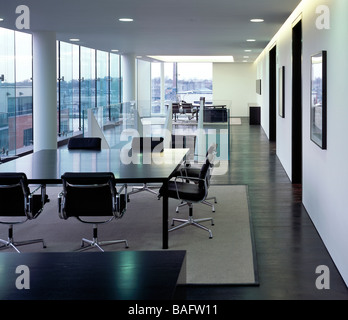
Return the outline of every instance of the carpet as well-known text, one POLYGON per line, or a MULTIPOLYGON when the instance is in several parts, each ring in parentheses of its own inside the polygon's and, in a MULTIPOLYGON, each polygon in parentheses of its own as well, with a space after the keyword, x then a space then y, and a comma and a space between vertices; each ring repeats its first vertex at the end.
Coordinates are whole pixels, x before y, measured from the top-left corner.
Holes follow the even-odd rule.
MULTIPOLYGON (((248 205, 248 193, 247 186, 241 185, 219 185, 210 187, 209 196, 217 196, 214 214, 209 206, 201 204, 194 204, 194 218, 213 217, 215 225, 211 226, 210 221, 204 224, 213 231, 213 239, 209 239, 208 232, 192 226, 186 227, 169 233, 169 250, 187 250, 186 264, 187 284, 210 284, 251 285, 257 283, 257 277, 251 224, 248 205)), ((99 226, 99 240, 128 239, 129 249, 125 249, 123 244, 106 246, 104 251, 123 250, 162 250, 162 213, 162 201, 158 200, 156 196, 147 192, 132 195, 124 218, 99 226)), ((19 247, 22 252, 64 252, 77 250, 83 237, 91 239, 92 235, 92 225, 83 224, 73 218, 63 220, 59 218, 57 210, 57 195, 61 187, 48 187, 47 192, 51 200, 45 207, 41 215, 36 219, 14 227, 14 239, 18 241, 37 238, 44 238, 48 248, 43 249, 41 244, 36 244, 19 247)), ((181 207, 179 213, 174 213, 178 202, 169 198, 169 222, 174 217, 186 218, 188 214, 188 206, 181 207)), ((0 238, 6 238, 7 230, 5 226, 0 225, 0 238)), ((97 251, 96 247, 88 250, 97 251)))

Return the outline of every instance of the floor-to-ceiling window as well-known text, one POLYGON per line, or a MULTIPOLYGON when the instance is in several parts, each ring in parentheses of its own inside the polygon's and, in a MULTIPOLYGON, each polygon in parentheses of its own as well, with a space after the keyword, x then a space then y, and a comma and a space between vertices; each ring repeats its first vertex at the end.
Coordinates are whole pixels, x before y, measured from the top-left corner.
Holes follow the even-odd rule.
POLYGON ((96 103, 97 107, 105 107, 109 105, 109 55, 107 52, 101 51, 96 51, 97 62, 96 69, 97 76, 96 87, 97 92, 96 96, 97 100, 96 103))
POLYGON ((79 130, 87 129, 87 110, 91 108, 103 107, 103 116, 110 118, 119 118, 121 93, 120 82, 120 55, 63 42, 58 42, 58 55, 57 74, 59 75, 58 82, 58 122, 60 130, 58 135, 70 135, 79 130))
POLYGON ((28 34, 22 33, 16 31, 0 28, 0 152, 1 156, 12 155, 23 152, 32 145, 32 48, 32 36, 28 34))
POLYGON ((59 64, 58 107, 58 121, 59 125, 58 129, 58 133, 63 136, 68 135, 78 130, 79 126, 78 118, 79 112, 79 46, 63 42, 59 42, 59 64))
MULTIPOLYGON (((81 121, 82 111, 99 106, 120 105, 121 97, 120 58, 118 54, 109 53, 79 46, 74 44, 57 41, 57 102, 58 124, 58 135, 67 136, 82 129, 83 121, 81 121)), ((32 55, 32 35, 4 28, 0 28, 0 157, 18 154, 32 150, 33 144, 33 106, 32 55)))
POLYGON ((95 62, 95 50, 85 47, 81 47, 80 65, 81 69, 81 77, 80 81, 81 99, 80 103, 82 112, 84 112, 88 109, 97 106, 95 105, 96 97, 96 85, 95 81, 96 77, 95 62))
POLYGON ((205 97, 205 102, 212 102, 213 97, 212 76, 212 63, 169 63, 153 62, 151 65, 151 78, 152 113, 160 113, 161 111, 162 100, 167 101, 185 101, 189 103, 199 103, 200 97, 205 97))
POLYGON ((180 100, 185 101, 189 103, 199 103, 200 97, 205 97, 205 102, 211 102, 213 94, 212 81, 212 63, 177 63, 177 94, 180 100))

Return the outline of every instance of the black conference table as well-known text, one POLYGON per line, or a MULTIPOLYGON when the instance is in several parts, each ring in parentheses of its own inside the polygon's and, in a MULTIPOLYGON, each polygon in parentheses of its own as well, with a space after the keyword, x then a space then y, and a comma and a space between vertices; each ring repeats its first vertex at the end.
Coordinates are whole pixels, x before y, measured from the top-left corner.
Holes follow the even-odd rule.
MULTIPOLYGON (((164 149, 162 153, 137 154, 132 156, 124 149, 104 149, 100 151, 94 151, 61 149, 53 150, 41 150, 0 165, 0 172, 22 172, 26 174, 30 184, 61 184, 61 176, 66 172, 113 172, 116 179, 116 183, 162 183, 164 188, 167 188, 168 182, 174 172, 180 165, 189 149, 164 149)), ((162 223, 162 249, 168 249, 168 196, 162 196, 162 212, 163 216, 162 223)))
MULTIPOLYGON (((101 252, 86 252, 82 253, 70 252, 21 253, 5 252, 0 254, 0 301, 9 300, 131 300, 172 300, 178 284, 184 284, 186 280, 186 251, 179 251, 165 250, 163 251, 127 251, 101 252)), ((123 303, 115 306, 119 312, 127 306, 123 303)))

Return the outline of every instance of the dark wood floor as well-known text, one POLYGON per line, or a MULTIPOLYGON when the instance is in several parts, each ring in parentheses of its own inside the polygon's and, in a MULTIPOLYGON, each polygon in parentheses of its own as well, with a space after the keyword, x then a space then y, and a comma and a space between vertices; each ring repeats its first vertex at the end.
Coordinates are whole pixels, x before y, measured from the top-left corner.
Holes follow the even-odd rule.
POLYGON ((231 146, 229 172, 225 175, 213 177, 213 184, 248 184, 251 216, 256 250, 257 269, 259 282, 259 286, 196 286, 178 287, 176 299, 199 300, 284 300, 316 300, 320 299, 329 300, 335 300, 348 299, 348 290, 302 204, 302 194, 301 185, 293 185, 290 181, 276 155, 275 143, 269 142, 261 126, 250 126, 247 118, 243 118, 241 126, 236 125, 231 127, 231 146), (315 283, 318 276, 315 272, 318 265, 325 265, 329 267, 330 273, 330 290, 317 290, 315 283))

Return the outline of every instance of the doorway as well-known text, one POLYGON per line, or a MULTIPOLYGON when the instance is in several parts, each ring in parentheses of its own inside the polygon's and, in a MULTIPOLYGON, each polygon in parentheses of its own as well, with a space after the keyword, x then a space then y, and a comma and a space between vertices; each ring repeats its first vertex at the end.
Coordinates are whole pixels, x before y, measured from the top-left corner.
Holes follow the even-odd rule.
POLYGON ((292 82, 292 184, 302 184, 302 22, 301 20, 293 26, 292 33, 292 75, 293 73, 292 82))
POLYGON ((276 91, 277 87, 276 83, 277 75, 276 70, 277 70, 276 47, 275 45, 270 51, 269 54, 269 61, 270 59, 269 68, 269 140, 272 141, 276 141, 276 127, 277 111, 276 113, 277 107, 277 93, 276 91))

